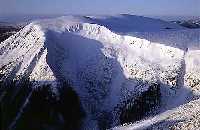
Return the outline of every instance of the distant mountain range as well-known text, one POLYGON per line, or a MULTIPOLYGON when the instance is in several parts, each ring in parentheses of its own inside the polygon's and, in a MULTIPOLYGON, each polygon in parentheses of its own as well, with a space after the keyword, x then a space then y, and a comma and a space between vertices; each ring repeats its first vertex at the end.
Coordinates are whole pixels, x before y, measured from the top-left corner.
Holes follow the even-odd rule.
POLYGON ((198 19, 187 20, 181 21, 173 21, 171 22, 176 23, 184 27, 193 29, 196 28, 200 28, 200 18, 198 19))

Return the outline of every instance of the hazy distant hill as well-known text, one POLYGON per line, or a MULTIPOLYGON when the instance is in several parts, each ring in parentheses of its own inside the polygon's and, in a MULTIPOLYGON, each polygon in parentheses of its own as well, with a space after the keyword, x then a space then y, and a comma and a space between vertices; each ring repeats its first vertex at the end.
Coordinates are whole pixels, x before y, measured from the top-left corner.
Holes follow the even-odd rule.
POLYGON ((181 21, 173 21, 173 22, 178 24, 184 27, 191 28, 192 29, 196 28, 200 28, 200 18, 198 19, 187 20, 181 21))

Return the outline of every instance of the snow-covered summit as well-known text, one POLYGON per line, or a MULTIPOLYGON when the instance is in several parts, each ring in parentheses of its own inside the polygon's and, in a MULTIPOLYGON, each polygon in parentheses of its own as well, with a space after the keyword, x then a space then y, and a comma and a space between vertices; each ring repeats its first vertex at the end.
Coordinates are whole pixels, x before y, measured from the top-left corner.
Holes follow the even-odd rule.
MULTIPOLYGON (((108 28, 97 23, 91 23, 98 19, 104 22, 108 21, 105 16, 103 19, 92 17, 88 20, 89 16, 88 17, 74 16, 65 16, 59 18, 36 21, 28 25, 22 30, 5 41, 0 44, 2 61, 1 64, 2 66, 8 64, 11 60, 22 61, 26 63, 21 65, 20 70, 16 74, 22 74, 25 69, 21 69, 26 66, 26 68, 35 57, 38 61, 40 59, 33 56, 42 57, 44 53, 49 53, 51 49, 57 49, 58 46, 64 50, 69 49, 76 49, 73 51, 78 51, 79 46, 73 47, 77 44, 71 42, 79 42, 80 38, 90 41, 99 42, 99 48, 106 57, 116 58, 124 56, 126 58, 134 56, 138 57, 141 55, 146 58, 148 57, 148 61, 160 63, 167 52, 162 52, 162 50, 154 52, 150 52, 155 47, 159 49, 164 48, 171 49, 175 51, 180 51, 180 55, 170 54, 172 55, 166 55, 169 59, 176 59, 180 58, 183 52, 175 48, 171 48, 167 46, 157 43, 152 44, 151 42, 146 40, 130 36, 121 35, 114 33, 112 29, 108 29, 108 28), (142 53, 136 48, 140 48, 144 51, 142 53), (71 39, 73 35, 76 38, 71 39), (52 46, 49 49, 48 46, 52 46), (164 54, 160 55, 160 53, 164 53, 164 54), (147 50, 143 49, 147 48, 147 50), (137 55, 133 55, 133 53, 137 55), (55 42, 57 43, 50 43, 55 42), (32 57, 33 59, 29 58, 32 57)), ((115 21, 123 23, 123 20, 128 20, 128 17, 135 18, 135 21, 138 22, 138 18, 141 19, 140 17, 136 16, 123 16, 116 17, 112 16, 115 21), (118 18, 119 20, 115 20, 118 18)), ((95 55, 95 53, 90 45, 81 42, 82 43, 76 43, 86 48, 87 45, 91 47, 86 50, 89 50, 91 54, 95 55)), ((123 25, 136 25, 129 22, 123 25)), ((133 28, 127 28, 137 31, 137 27, 133 28)), ((77 55, 82 52, 77 52, 76 56, 77 55)), ((165 22, 166 26, 170 26, 172 24, 167 25, 165 22)), ((144 23, 147 21, 144 19, 144 23)), ((63 53, 67 53, 65 50, 63 53)), ((151 21, 148 25, 150 26, 151 21)), ((124 28, 122 24, 122 29, 124 28)), ((55 51, 51 53, 56 53, 55 51)), ((31 67, 32 69, 36 67, 31 67)), ((110 20, 110 24, 112 23, 110 20)), ((37 63, 34 65, 38 65, 37 63)), ((157 22, 157 20, 154 21, 157 22)), ((144 18, 145 19, 149 18, 144 18)))
MULTIPOLYGON (((69 81, 79 96, 84 109, 88 115, 84 122, 84 127, 98 127, 99 116, 105 112, 110 113, 111 120, 109 128, 120 123, 120 112, 116 110, 120 106, 124 106, 125 101, 133 100, 140 96, 143 92, 148 91, 151 86, 158 84, 161 86, 161 92, 163 97, 162 102, 162 106, 163 110, 176 106, 180 103, 171 100, 175 96, 180 96, 180 102, 185 102, 185 98, 190 94, 189 91, 185 92, 186 87, 191 87, 187 84, 193 84, 192 78, 196 79, 199 75, 200 67, 199 68, 200 61, 198 58, 199 54, 198 45, 194 51, 190 46, 184 46, 184 49, 176 46, 176 43, 164 44, 142 38, 138 38, 134 36, 136 32, 149 32, 160 33, 161 30, 164 35, 171 37, 171 29, 179 31, 185 29, 177 25, 158 20, 136 16, 124 15, 118 16, 103 17, 85 16, 65 16, 54 19, 50 19, 35 21, 24 27, 23 29, 0 44, 0 68, 1 80, 12 79, 18 79, 25 75, 35 82, 35 86, 42 84, 52 84, 55 88, 63 81, 69 81)), ((186 35, 192 32, 188 30, 184 30, 186 35)), ((197 40, 197 45, 199 41, 197 40)))

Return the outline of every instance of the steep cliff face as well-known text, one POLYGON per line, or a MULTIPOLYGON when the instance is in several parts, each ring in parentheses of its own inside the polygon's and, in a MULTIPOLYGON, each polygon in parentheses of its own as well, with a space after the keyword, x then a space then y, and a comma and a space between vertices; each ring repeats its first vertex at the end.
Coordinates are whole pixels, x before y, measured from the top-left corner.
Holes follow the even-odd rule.
MULTIPOLYGON (((103 129, 102 126, 111 127, 124 123, 141 119, 141 117, 125 116, 131 112, 136 114, 139 110, 134 107, 141 106, 144 101, 146 111, 141 111, 141 115, 143 115, 158 104, 161 106, 161 111, 175 106, 181 102, 184 102, 189 91, 185 91, 185 83, 190 83, 190 73, 194 73, 198 75, 193 68, 198 68, 198 60, 196 51, 184 49, 175 46, 176 43, 168 45, 155 42, 151 42, 145 39, 134 37, 133 33, 128 36, 129 30, 125 36, 124 28, 116 30, 117 26, 111 27, 113 17, 106 19, 103 17, 99 18, 91 17, 81 17, 68 16, 60 18, 36 21, 26 26, 17 33, 0 43, 0 77, 1 82, 12 80, 19 80, 24 77, 28 77, 33 84, 33 88, 43 85, 51 85, 55 93, 57 93, 57 87, 65 81, 69 82, 73 89, 77 94, 84 110, 87 115, 83 123, 85 128, 98 128, 103 129), (171 100, 176 96, 180 97, 179 101, 171 100), (194 67, 188 64, 194 63, 194 67), (186 74, 186 82, 184 79, 186 74), (155 94, 155 97, 150 97, 155 94)), ((176 27, 175 25, 160 21, 154 21, 160 26, 154 26, 155 28, 163 30, 163 27, 176 27)), ((126 24, 132 24, 130 18, 138 20, 137 16, 132 17, 122 16, 117 19, 121 23, 128 21, 126 24)), ((146 26, 153 22, 153 19, 148 21, 146 17, 144 19, 146 26)), ((166 35, 171 34, 167 30, 166 35)), ((139 18, 140 22, 144 18, 139 18)), ((178 31, 182 27, 177 27, 178 31)))
POLYGON ((22 28, 17 26, 11 25, 10 25, 7 23, 1 23, 0 21, 0 42, 4 41, 5 40, 9 37, 17 32, 22 28))

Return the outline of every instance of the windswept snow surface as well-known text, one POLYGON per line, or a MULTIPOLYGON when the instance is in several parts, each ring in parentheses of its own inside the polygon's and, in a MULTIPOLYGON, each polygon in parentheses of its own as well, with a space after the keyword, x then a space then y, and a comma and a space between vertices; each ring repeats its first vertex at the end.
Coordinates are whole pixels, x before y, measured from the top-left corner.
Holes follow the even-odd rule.
POLYGON ((20 76, 28 76, 36 85, 41 84, 51 84, 56 87, 60 81, 70 81, 74 89, 79 95, 83 108, 88 115, 84 122, 84 129, 89 129, 93 128, 98 129, 98 125, 97 121, 102 112, 110 112, 111 121, 110 128, 119 124, 119 115, 113 110, 124 101, 133 97, 147 90, 151 84, 156 83, 160 84, 162 96, 161 112, 172 108, 189 101, 188 97, 191 97, 193 90, 198 94, 197 89, 192 89, 191 84, 198 89, 195 81, 200 79, 200 59, 198 58, 200 54, 199 41, 199 30, 195 30, 195 35, 190 35, 194 33, 192 30, 188 30, 175 24, 169 23, 159 20, 136 16, 126 15, 120 15, 118 16, 68 16, 51 19, 41 20, 32 22, 17 33, 0 44, 0 74, 2 75, 1 80, 9 78, 14 79, 20 78, 20 76), (172 35, 179 32, 186 36, 180 39, 178 35, 172 35), (155 34, 161 34, 167 37, 161 40, 155 34), (153 40, 148 37, 151 33, 156 40, 153 40), (190 45, 190 40, 195 43, 190 45), (188 39, 187 35, 192 36, 188 39), (180 42, 177 45, 176 41, 180 42), (171 28, 171 30, 166 29, 171 28))

